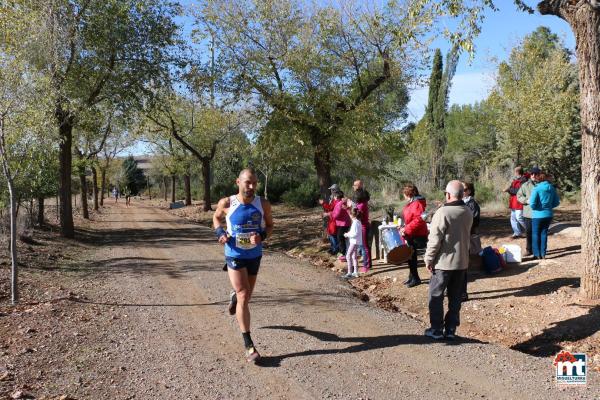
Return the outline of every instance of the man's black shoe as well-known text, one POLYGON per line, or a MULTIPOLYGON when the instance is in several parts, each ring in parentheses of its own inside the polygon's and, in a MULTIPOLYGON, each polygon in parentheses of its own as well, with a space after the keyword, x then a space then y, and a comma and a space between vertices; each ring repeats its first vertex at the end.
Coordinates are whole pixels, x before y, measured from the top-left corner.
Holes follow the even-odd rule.
POLYGON ((421 284, 421 280, 419 279, 413 279, 406 284, 406 285, 408 288, 412 288, 413 287, 421 284))
POLYGON ((436 340, 440 340, 444 338, 444 334, 442 330, 441 329, 437 329, 429 328, 425 330, 424 335, 431 338, 436 340))
POLYGON ((454 329, 446 329, 446 331, 444 333, 444 337, 449 340, 453 340, 456 339, 456 330, 454 329))

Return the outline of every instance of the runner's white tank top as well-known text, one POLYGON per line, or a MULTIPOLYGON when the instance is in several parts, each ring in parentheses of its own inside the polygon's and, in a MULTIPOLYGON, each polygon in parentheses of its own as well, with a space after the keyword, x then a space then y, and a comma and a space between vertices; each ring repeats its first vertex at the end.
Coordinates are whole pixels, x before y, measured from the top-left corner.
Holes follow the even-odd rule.
POLYGON ((248 204, 244 204, 238 200, 237 194, 229 197, 230 205, 226 216, 227 232, 229 237, 225 247, 225 256, 230 257, 246 259, 255 258, 262 256, 262 244, 256 245, 251 244, 249 238, 251 233, 255 232, 259 233, 263 232, 265 227, 264 214, 260 196, 255 196, 252 202, 248 204))

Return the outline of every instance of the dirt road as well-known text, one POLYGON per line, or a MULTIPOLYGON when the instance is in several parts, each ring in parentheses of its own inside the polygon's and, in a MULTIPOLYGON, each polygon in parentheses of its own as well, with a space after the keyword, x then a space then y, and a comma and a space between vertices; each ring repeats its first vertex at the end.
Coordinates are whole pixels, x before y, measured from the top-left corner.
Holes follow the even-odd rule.
POLYGON ((598 392, 597 376, 588 376, 592 382, 584 388, 556 388, 550 359, 533 357, 495 345, 467 339, 451 342, 434 342, 422 336, 424 325, 399 313, 391 313, 374 308, 352 296, 350 286, 332 273, 280 254, 266 252, 251 305, 253 338, 263 357, 263 366, 248 365, 243 358, 242 339, 234 319, 224 311, 230 288, 226 273, 222 271, 223 251, 207 228, 189 224, 161 210, 138 203, 129 208, 119 205, 107 209, 99 230, 88 232, 90 242, 97 246, 85 271, 98 282, 97 298, 81 299, 79 305, 113 315, 106 325, 98 327, 102 343, 88 343, 70 357, 79 360, 80 385, 68 390, 77 398, 163 399, 246 398, 319 399, 323 398, 382 399, 415 398, 442 399, 546 399, 562 395, 580 398, 597 398, 598 392))

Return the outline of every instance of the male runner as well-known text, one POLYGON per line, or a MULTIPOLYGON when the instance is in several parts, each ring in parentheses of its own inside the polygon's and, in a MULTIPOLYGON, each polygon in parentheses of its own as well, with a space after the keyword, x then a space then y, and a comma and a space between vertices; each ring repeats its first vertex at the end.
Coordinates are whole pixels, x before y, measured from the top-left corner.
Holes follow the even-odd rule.
POLYGON ((231 294, 229 309, 231 315, 235 314, 243 337, 246 350, 246 357, 248 361, 257 361, 260 356, 253 343, 250 334, 250 320, 249 303, 256 281, 262 255, 262 242, 272 234, 273 222, 270 203, 265 199, 255 196, 255 192, 257 185, 257 178, 255 172, 251 169, 243 169, 236 180, 239 190, 237 194, 220 200, 213 216, 213 226, 219 242, 225 245, 225 256, 229 278, 234 290, 231 294), (226 229, 221 225, 225 219, 226 229))

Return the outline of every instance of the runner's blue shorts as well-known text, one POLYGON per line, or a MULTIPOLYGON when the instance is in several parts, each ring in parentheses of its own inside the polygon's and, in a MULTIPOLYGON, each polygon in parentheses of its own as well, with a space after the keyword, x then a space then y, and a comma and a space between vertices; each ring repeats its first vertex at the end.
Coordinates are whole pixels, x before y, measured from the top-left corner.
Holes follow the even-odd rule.
POLYGON ((230 257, 224 257, 228 268, 235 270, 240 270, 238 269, 246 268, 249 276, 250 275, 254 276, 257 275, 260 267, 261 257, 253 258, 249 259, 245 259, 230 257))

